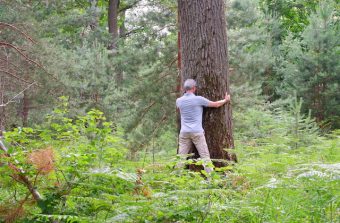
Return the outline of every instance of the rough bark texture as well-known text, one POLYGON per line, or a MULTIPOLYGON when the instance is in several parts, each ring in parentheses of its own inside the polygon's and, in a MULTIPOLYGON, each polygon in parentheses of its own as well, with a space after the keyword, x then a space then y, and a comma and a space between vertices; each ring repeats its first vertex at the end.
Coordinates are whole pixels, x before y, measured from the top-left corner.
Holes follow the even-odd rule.
MULTIPOLYGON (((181 39, 181 73, 183 81, 189 78, 195 79, 198 85, 196 93, 214 101, 223 99, 227 90, 229 93, 228 74, 227 39, 226 31, 225 6, 223 0, 178 0, 181 39)), ((209 108, 205 109, 203 117, 203 125, 210 154, 212 159, 221 159, 236 160, 236 157, 227 153, 224 149, 229 148, 234 148, 234 144, 232 130, 232 116, 231 105, 227 104, 220 108, 209 108)), ((215 165, 220 166, 224 164, 215 162, 215 165)))

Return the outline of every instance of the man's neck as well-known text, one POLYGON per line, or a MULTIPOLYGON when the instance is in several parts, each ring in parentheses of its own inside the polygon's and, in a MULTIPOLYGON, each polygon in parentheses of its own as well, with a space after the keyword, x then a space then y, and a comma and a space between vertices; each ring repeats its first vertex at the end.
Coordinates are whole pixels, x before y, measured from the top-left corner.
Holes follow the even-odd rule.
POLYGON ((192 90, 188 90, 184 93, 189 94, 194 94, 196 92, 192 90))

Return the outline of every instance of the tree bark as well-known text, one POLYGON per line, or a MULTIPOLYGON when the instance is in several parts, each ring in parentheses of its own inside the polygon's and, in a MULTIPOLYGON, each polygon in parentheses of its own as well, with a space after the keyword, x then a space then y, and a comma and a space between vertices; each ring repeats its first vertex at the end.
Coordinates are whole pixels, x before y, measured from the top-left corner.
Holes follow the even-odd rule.
MULTIPOLYGON (((227 38, 226 29, 225 6, 223 0, 178 0, 181 40, 180 38, 181 52, 181 75, 184 81, 189 78, 195 79, 197 83, 197 94, 214 101, 223 99, 226 91, 230 94, 229 88, 228 73, 227 38)), ((232 129, 232 116, 231 103, 219 108, 205 108, 203 116, 203 126, 210 154, 212 159, 232 160, 236 161, 236 156, 232 155, 223 149, 234 148, 234 143, 232 129)), ((223 162, 214 162, 215 166, 224 166, 223 162)))
POLYGON ((108 48, 109 50, 113 50, 117 48, 117 44, 116 44, 118 37, 118 16, 119 0, 109 0, 108 13, 108 23, 109 33, 110 33, 112 37, 111 42, 108 48))
MULTIPOLYGON (((112 37, 111 42, 108 48, 108 49, 112 51, 109 57, 113 57, 117 55, 118 53, 118 47, 117 43, 118 39, 124 35, 126 31, 124 21, 123 23, 119 28, 118 23, 118 16, 119 10, 120 0, 109 0, 108 17, 108 23, 109 33, 110 33, 112 37)), ((123 81, 123 73, 118 64, 115 68, 115 77, 116 85, 117 89, 120 89, 122 85, 123 81)), ((121 16, 122 19, 125 20, 125 10, 124 10, 120 12, 121 16)), ((120 112, 120 108, 118 108, 118 112, 120 112)))

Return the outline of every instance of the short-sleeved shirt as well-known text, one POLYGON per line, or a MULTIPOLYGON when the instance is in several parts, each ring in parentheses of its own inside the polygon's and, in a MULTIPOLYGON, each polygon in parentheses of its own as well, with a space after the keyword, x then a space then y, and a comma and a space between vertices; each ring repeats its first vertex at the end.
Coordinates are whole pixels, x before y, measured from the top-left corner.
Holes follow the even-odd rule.
POLYGON ((179 108, 181 117, 181 128, 180 132, 183 133, 203 133, 204 131, 202 125, 202 121, 203 107, 207 107, 209 103, 209 100, 201 96, 196 96, 195 94, 191 93, 185 93, 184 95, 176 100, 176 106, 179 108))

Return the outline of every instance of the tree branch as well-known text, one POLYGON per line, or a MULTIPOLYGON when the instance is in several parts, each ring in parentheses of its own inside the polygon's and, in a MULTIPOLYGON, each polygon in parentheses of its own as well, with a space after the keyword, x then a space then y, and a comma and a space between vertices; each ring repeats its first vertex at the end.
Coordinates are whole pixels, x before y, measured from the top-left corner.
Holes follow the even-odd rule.
POLYGON ((123 7, 120 9, 119 9, 118 13, 120 13, 134 7, 135 6, 141 1, 139 0, 138 0, 133 3, 129 5, 127 5, 123 7))
POLYGON ((16 51, 28 61, 32 63, 43 70, 48 74, 52 76, 55 80, 58 80, 55 76, 47 71, 42 65, 35 61, 31 59, 20 50, 19 48, 12 44, 4 42, 0 42, 0 46, 2 45, 4 47, 15 49, 16 51))
POLYGON ((11 75, 9 76, 12 76, 17 79, 29 84, 30 84, 32 83, 28 81, 24 79, 23 79, 20 77, 16 75, 15 74, 5 70, 0 69, 0 73, 1 72, 11 75))
POLYGON ((127 32, 123 35, 122 34, 121 38, 125 38, 131 35, 132 34, 137 33, 137 32, 142 30, 145 28, 141 27, 139 28, 138 28, 131 30, 127 32))
MULTIPOLYGON (((26 175, 25 177, 25 172, 20 168, 16 167, 14 164, 10 163, 8 164, 10 168, 11 169, 16 172, 18 173, 16 174, 10 175, 12 178, 21 183, 25 185, 32 195, 35 200, 37 201, 41 201, 42 199, 41 195, 39 193, 32 183, 30 181, 26 175)), ((0 149, 4 151, 5 152, 5 156, 10 157, 12 156, 8 153, 8 150, 0 138, 0 149)))
POLYGON ((0 47, 2 44, 2 46, 14 49, 22 56, 28 61, 34 64, 44 70, 46 69, 41 65, 35 61, 31 59, 20 50, 19 48, 12 44, 4 42, 0 42, 0 47))
MULTIPOLYGON (((4 59, 6 58, 0 58, 0 60, 5 61, 5 63, 7 63, 11 65, 16 68, 22 72, 23 72, 23 71, 20 67, 13 63, 8 60, 8 58, 4 59)), ((8 65, 7 66, 8 68, 8 65)))
POLYGON ((14 99, 19 96, 19 95, 25 91, 33 85, 37 83, 35 81, 29 85, 24 89, 16 95, 9 100, 4 104, 0 104, 0 107, 5 107, 6 106, 10 103, 14 102, 13 99, 14 99))
POLYGON ((15 30, 22 34, 24 37, 33 43, 36 44, 36 40, 35 42, 30 36, 19 29, 15 26, 7 23, 1 22, 0 23, 0 27, 3 26, 5 26, 10 27, 10 28, 15 30))

